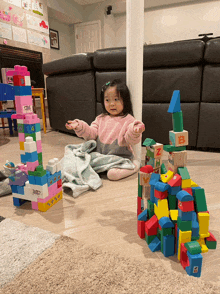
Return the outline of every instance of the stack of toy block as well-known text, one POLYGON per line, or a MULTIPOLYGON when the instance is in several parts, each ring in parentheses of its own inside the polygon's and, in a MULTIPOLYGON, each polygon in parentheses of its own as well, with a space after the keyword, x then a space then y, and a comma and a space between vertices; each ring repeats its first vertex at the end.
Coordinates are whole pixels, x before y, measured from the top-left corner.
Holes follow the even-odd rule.
POLYGON ((13 201, 15 206, 21 206, 26 200, 31 201, 32 209, 43 211, 46 211, 61 199, 62 199, 62 191, 61 168, 57 158, 51 159, 45 169, 43 168, 40 119, 33 113, 32 96, 30 74, 25 66, 15 66, 13 71, 7 73, 13 76, 15 97, 16 113, 12 115, 12 118, 17 120, 19 140, 21 163, 9 178, 9 184, 11 185, 13 196, 13 201))
POLYGON ((213 235, 209 230, 209 222, 210 216, 207 207, 205 194, 204 190, 191 180, 189 173, 186 166, 187 160, 187 154, 186 147, 188 144, 188 132, 183 129, 183 118, 180 103, 180 91, 174 91, 169 107, 168 112, 172 113, 173 123, 173 130, 169 132, 169 139, 170 145, 157 144, 153 139, 146 139, 143 144, 146 148, 146 161, 147 165, 141 168, 139 172, 138 179, 137 216, 137 228, 138 234, 141 238, 145 239, 149 247, 152 252, 161 251, 166 257, 176 255, 181 264, 188 274, 200 278, 202 265, 202 253, 206 252, 210 249, 216 249, 217 242, 213 235), (168 159, 168 172, 161 159, 163 150, 169 152, 168 159))

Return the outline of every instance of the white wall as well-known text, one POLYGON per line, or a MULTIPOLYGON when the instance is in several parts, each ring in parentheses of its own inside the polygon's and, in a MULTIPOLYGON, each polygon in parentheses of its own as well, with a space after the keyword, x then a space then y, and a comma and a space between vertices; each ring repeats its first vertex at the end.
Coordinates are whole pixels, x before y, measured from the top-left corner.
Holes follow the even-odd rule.
POLYGON ((50 54, 51 61, 65 57, 69 56, 74 53, 72 53, 72 40, 73 38, 72 33, 72 29, 69 25, 62 23, 61 23, 55 19, 51 18, 48 19, 49 23, 49 26, 50 28, 58 31, 59 32, 59 36, 60 50, 52 49, 51 47, 50 54))
MULTIPOLYGON (((203 33, 213 33, 213 36, 220 36, 220 1, 212 1, 203 3, 183 5, 179 5, 175 7, 167 7, 167 8, 145 11, 145 19, 144 42, 153 44, 170 42, 180 40, 198 38, 198 34, 203 33)), ((115 44, 117 47, 126 46, 126 18, 125 14, 115 15, 115 44)))

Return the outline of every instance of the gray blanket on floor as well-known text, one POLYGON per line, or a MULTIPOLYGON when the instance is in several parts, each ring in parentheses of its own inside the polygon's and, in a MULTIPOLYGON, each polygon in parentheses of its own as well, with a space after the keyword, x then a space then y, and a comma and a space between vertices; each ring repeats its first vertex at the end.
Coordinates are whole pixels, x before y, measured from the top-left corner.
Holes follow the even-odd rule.
POLYGON ((75 145, 67 145, 65 148, 65 152, 64 157, 60 160, 61 166, 62 177, 63 183, 63 187, 67 187, 72 189, 73 193, 73 197, 77 197, 84 192, 90 189, 96 190, 103 184, 98 174, 102 172, 107 171, 112 168, 130 169, 134 169, 135 165, 128 159, 113 155, 104 155, 94 151, 96 147, 96 141, 91 140, 84 143, 75 145))

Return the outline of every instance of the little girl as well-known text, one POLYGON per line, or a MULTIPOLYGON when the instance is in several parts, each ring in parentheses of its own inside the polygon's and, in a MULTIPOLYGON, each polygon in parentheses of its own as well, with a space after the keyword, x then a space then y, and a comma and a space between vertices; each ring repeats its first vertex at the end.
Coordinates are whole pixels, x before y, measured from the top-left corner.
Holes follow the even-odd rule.
MULTIPOLYGON (((86 140, 96 140, 97 144, 96 152, 103 154, 111 154, 130 159, 132 161, 134 157, 132 146, 140 142, 141 141, 142 133, 145 129, 144 124, 133 117, 132 105, 129 90, 125 83, 120 80, 113 80, 112 82, 108 82, 102 87, 101 94, 101 101, 104 112, 100 115, 96 117, 95 121, 89 126, 86 122, 77 119, 70 121, 65 125, 68 130, 74 130, 77 136, 85 139, 86 140)), ((127 169, 112 168, 106 173, 109 180, 118 180, 131 175, 138 171, 140 165, 134 161, 135 169, 131 170, 127 169)))

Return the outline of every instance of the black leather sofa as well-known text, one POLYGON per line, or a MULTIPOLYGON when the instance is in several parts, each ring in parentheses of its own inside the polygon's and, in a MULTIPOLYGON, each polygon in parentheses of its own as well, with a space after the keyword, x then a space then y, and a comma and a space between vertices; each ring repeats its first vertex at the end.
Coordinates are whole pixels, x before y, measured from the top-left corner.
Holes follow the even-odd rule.
MULTIPOLYGON (((219 130, 220 122, 220 37, 206 42, 199 40, 192 40, 144 46, 143 96, 143 112, 142 119, 146 126, 146 130, 143 134, 143 140, 148 136, 156 141, 165 144, 169 144, 169 130, 172 130, 172 116, 167 112, 172 94, 174 90, 180 90, 181 100, 181 106, 183 113, 184 127, 189 133, 189 148, 220 148, 220 134, 219 130)), ((46 80, 49 116, 51 127, 56 130, 75 133, 64 128, 67 120, 79 118, 90 124, 102 110, 99 96, 103 84, 115 78, 120 78, 126 82, 126 48, 101 49, 93 53, 72 55, 66 58, 43 64, 43 73, 48 76, 46 80)))

